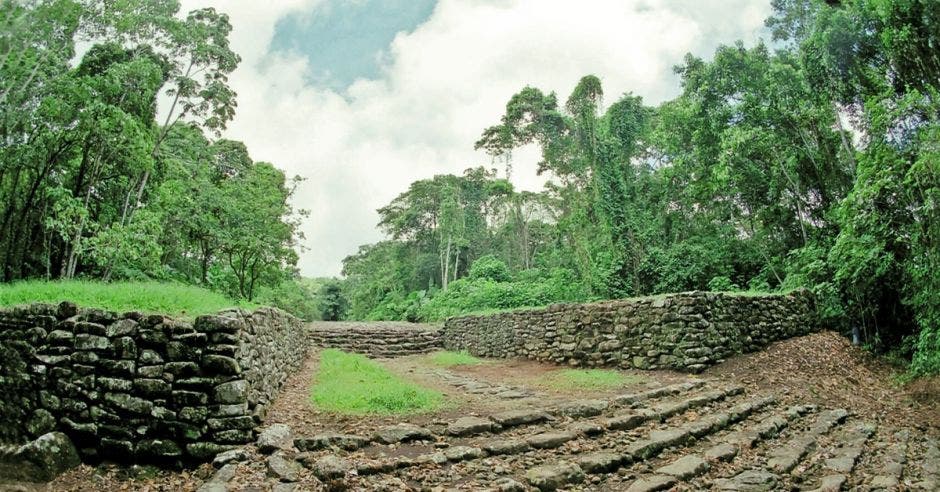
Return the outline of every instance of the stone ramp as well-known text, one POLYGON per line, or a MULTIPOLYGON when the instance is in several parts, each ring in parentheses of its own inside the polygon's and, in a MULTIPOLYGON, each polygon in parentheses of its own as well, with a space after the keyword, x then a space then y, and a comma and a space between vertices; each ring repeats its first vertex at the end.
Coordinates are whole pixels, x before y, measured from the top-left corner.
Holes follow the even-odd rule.
MULTIPOLYGON (((574 400, 541 408, 457 417, 427 428, 401 422, 362 436, 334 433, 295 436, 288 448, 275 454, 273 468, 284 468, 283 457, 311 474, 319 487, 346 487, 351 490, 621 490, 636 492, 662 490, 936 490, 940 451, 935 440, 875 426, 842 409, 801 405, 784 407, 772 396, 745 393, 740 387, 695 380, 604 400, 574 400)), ((272 473, 272 483, 287 491, 296 476, 272 473)), ((304 480, 296 490, 314 487, 304 480)))
POLYGON ((334 348, 349 352, 364 354, 374 358, 390 358, 423 354, 442 349, 440 330, 437 326, 397 322, 371 322, 367 323, 351 322, 315 322, 308 324, 309 340, 314 347, 325 348, 334 348))

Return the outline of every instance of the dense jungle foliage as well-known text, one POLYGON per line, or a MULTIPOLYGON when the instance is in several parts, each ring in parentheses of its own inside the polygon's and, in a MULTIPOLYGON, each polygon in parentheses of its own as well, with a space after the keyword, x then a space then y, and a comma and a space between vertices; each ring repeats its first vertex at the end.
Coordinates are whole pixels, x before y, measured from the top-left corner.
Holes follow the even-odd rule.
POLYGON ((652 108, 632 93, 605 98, 599 77, 586 75, 564 102, 553 92, 527 86, 511 97, 501 120, 485 130, 476 145, 511 170, 513 150, 532 144, 542 150, 539 171, 551 178, 543 193, 518 192, 494 170, 473 167, 460 176, 447 175, 419 181, 378 212, 388 240, 363 246, 343 262, 351 318, 431 320, 466 312, 697 289, 774 291, 805 287, 815 292, 822 321, 880 350, 891 349, 911 357, 913 374, 940 373, 940 54, 940 3, 932 0, 773 0, 774 15, 766 21, 773 38, 750 48, 740 43, 719 48, 710 61, 689 55, 676 67, 683 89, 678 97, 652 108))
POLYGON ((0 281, 31 279, 163 280, 203 286, 237 299, 282 304, 301 315, 310 310, 308 288, 295 281, 300 213, 289 205, 297 181, 268 163, 252 161, 243 143, 217 138, 235 113, 236 100, 227 78, 241 60, 229 47, 230 25, 227 16, 212 9, 199 9, 180 16, 178 1, 2 0, 0 6, 0 281), (158 120, 157 99, 167 108, 158 120))

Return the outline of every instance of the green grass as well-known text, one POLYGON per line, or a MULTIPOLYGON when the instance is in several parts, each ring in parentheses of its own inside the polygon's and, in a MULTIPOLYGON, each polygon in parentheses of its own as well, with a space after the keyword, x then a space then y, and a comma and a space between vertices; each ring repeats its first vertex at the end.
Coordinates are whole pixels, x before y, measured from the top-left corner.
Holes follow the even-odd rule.
POLYGON ((251 308, 256 306, 243 302, 239 303, 220 294, 201 288, 182 284, 154 282, 119 282, 109 283, 86 281, 25 281, 9 284, 0 284, 0 307, 7 307, 38 302, 51 303, 70 301, 81 307, 103 309, 120 312, 137 311, 185 317, 193 317, 204 314, 212 314, 224 309, 237 306, 251 308))
POLYGON ((312 390, 312 401, 320 408, 328 411, 347 414, 400 414, 419 413, 434 410, 443 404, 443 395, 439 392, 416 385, 392 373, 380 364, 362 355, 347 353, 334 349, 328 349, 321 352, 318 372, 312 390))
POLYGON ((485 362, 465 351, 456 352, 448 351, 440 351, 428 355, 426 358, 427 361, 434 365, 442 367, 449 367, 469 365, 477 365, 485 362))
POLYGON ((613 370, 595 369, 564 369, 552 372, 542 378, 541 383, 549 387, 557 389, 579 389, 598 390, 622 387, 628 384, 634 384, 642 382, 642 377, 628 376, 613 370))

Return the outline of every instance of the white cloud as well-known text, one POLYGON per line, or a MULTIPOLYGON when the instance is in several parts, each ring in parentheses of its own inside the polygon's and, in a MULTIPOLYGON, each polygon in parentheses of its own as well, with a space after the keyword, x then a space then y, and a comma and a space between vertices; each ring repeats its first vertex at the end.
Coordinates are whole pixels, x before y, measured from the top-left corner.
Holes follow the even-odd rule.
MULTIPOLYGON (((289 173, 308 178, 299 190, 295 205, 312 213, 304 225, 308 250, 301 255, 300 267, 305 275, 338 275, 342 258, 364 243, 380 240, 375 209, 390 201, 413 181, 442 173, 459 173, 467 167, 490 163, 490 158, 472 148, 482 129, 497 122, 510 96, 526 85, 557 91, 562 101, 583 75, 596 74, 603 80, 607 102, 614 102, 622 92, 632 91, 654 104, 677 94, 679 89, 671 68, 688 52, 708 57, 717 45, 740 39, 753 43, 769 10, 769 0, 639 0, 567 2, 536 0, 441 0, 429 20, 410 33, 400 33, 390 46, 380 79, 355 81, 344 94, 309 85, 310 66, 302 55, 274 56, 268 51, 277 18, 313 8, 320 0, 296 0, 271 2, 184 0, 184 10, 209 3, 230 14, 233 25, 232 44, 245 60, 230 80, 239 95, 239 111, 226 136, 244 141, 255 159, 272 162, 289 173)), ((541 179, 535 176, 535 149, 527 149, 515 156, 513 178, 518 187, 540 189, 541 179)))

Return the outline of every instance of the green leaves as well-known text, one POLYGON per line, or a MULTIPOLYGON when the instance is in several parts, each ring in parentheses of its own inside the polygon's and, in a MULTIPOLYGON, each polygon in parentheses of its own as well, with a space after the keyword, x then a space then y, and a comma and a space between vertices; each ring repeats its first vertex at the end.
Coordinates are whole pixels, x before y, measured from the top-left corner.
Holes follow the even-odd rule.
POLYGON ((275 285, 295 275, 298 213, 288 204, 295 185, 272 165, 252 162, 243 144, 230 141, 209 142, 203 132, 218 134, 234 115, 235 95, 226 81, 241 59, 229 48, 229 17, 212 9, 199 9, 181 17, 177 0, 32 0, 0 2, 0 161, 0 271, 4 280, 32 277, 167 278, 202 284, 241 298, 252 298, 259 287, 275 285), (155 121, 157 99, 162 91, 173 96, 162 126, 155 121), (90 45, 75 67, 70 65, 77 42, 90 45))

